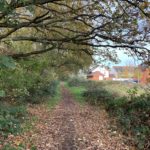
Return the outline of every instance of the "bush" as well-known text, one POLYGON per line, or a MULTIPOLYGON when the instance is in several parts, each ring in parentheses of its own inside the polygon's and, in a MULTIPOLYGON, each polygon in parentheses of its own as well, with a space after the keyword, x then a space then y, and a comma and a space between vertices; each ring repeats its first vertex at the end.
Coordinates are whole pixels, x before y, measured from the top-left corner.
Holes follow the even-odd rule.
POLYGON ((2 135, 6 137, 7 137, 8 134, 18 134, 21 130, 21 124, 24 120, 27 115, 26 107, 24 106, 8 106, 10 107, 5 107, 5 109, 3 108, 0 109, 0 135, 2 135))
POLYGON ((92 81, 85 80, 77 78, 71 78, 70 80, 69 78, 68 85, 71 87, 76 86, 74 87, 84 86, 88 86, 92 81))
POLYGON ((84 92, 83 92, 82 96, 86 99, 86 101, 90 102, 90 104, 99 104, 103 103, 103 104, 110 100, 111 99, 113 95, 109 93, 104 89, 100 89, 94 88, 96 89, 89 89, 84 92))
MULTIPOLYGON (((120 125, 123 127, 123 132, 127 135, 130 130, 130 134, 134 137, 134 141, 138 148, 139 149, 144 149, 148 141, 146 140, 149 138, 150 132, 149 120, 150 116, 150 97, 148 96, 142 95, 138 97, 137 97, 131 102, 126 103, 126 104, 122 109, 123 114, 118 116, 120 125)), ((113 112, 115 111, 117 110, 113 110, 113 112)))
MULTIPOLYGON (((133 141, 139 150, 146 149, 146 144, 147 146, 150 133, 150 125, 149 127, 150 119, 150 94, 148 90, 144 93, 142 94, 138 94, 138 90, 137 87, 132 86, 132 88, 127 88, 127 94, 125 95, 120 96, 117 92, 118 92, 117 89, 110 90, 106 84, 111 84, 111 82, 93 82, 88 86, 86 86, 86 91, 83 91, 82 95, 87 102, 94 105, 100 105, 104 106, 110 115, 111 117, 115 117, 118 123, 118 126, 121 127, 121 130, 125 135, 133 137, 133 141), (117 91, 116 93, 113 91, 117 91)), ((77 85, 81 85, 82 84, 74 83, 77 85)), ((118 83, 119 86, 122 83, 118 83)), ((148 150, 150 147, 147 148, 148 150)))
POLYGON ((16 101, 21 103, 27 99, 31 99, 30 96, 37 95, 39 96, 44 94, 44 91, 47 95, 47 92, 49 92, 51 96, 53 92, 53 88, 49 90, 51 91, 47 91, 47 88, 49 88, 49 84, 52 80, 57 78, 54 78, 55 71, 50 69, 49 68, 48 57, 47 59, 43 59, 43 57, 37 57, 39 58, 29 59, 22 59, 18 61, 14 61, 14 63, 15 67, 10 67, 9 68, 10 64, 8 64, 10 61, 4 57, 2 62, 5 60, 7 63, 7 67, 6 65, 5 68, 0 65, 0 100, 12 102, 16 102, 16 101))
POLYGON ((107 109, 117 109, 124 106, 125 104, 126 106, 127 101, 126 97, 113 97, 115 98, 110 98, 110 99, 106 105, 107 105, 107 109))
POLYGON ((53 81, 49 83, 50 84, 40 86, 36 88, 33 88, 29 90, 30 93, 28 97, 24 99, 31 103, 35 104, 40 103, 46 100, 45 97, 47 98, 47 96, 52 96, 52 97, 56 95, 57 91, 57 87, 59 82, 57 81, 53 81))
POLYGON ((51 83, 44 87, 43 86, 43 91, 44 91, 46 95, 55 96, 57 92, 58 81, 52 81, 51 83))

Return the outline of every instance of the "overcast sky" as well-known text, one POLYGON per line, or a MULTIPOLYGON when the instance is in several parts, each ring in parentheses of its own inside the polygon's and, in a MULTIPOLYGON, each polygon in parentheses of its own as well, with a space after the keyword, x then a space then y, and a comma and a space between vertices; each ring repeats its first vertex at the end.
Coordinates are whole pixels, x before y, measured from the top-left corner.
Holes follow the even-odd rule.
MULTIPOLYGON (((136 65, 140 63, 136 58, 130 56, 130 57, 126 54, 125 54, 121 51, 118 52, 118 56, 120 60, 120 62, 116 65, 124 65, 122 66, 126 65, 130 65, 128 64, 132 65, 136 65)), ((112 64, 113 64, 113 63, 112 62, 112 64)))

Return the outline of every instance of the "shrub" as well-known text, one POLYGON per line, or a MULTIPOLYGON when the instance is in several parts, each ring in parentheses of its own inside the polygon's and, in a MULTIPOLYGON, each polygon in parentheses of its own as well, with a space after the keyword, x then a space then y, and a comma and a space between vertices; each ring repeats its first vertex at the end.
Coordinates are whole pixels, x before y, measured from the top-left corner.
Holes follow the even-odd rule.
POLYGON ((58 81, 54 80, 56 81, 53 81, 49 84, 47 86, 43 87, 43 91, 44 91, 46 95, 55 96, 57 92, 57 89, 58 81))
POLYGON ((0 109, 0 135, 7 136, 9 134, 16 134, 20 132, 21 130, 21 124, 25 118, 27 114, 26 109, 26 107, 24 106, 10 106, 12 107, 8 106, 10 107, 5 107, 5 109, 3 108, 0 109))
POLYGON ((116 99, 112 100, 110 104, 109 105, 109 113, 114 116, 116 116, 119 124, 122 128, 123 133, 127 135, 128 135, 129 131, 131 136, 132 135, 134 142, 137 146, 138 149, 144 149, 148 141, 146 140, 149 138, 150 132, 149 120, 150 116, 150 95, 146 93, 145 94, 138 96, 132 96, 132 102, 130 96, 122 98, 121 98, 119 102, 117 102, 116 99), (114 100, 115 102, 116 100, 115 104, 114 106, 114 100))
MULTIPOLYGON (((99 104, 105 107, 111 117, 115 117, 118 123, 118 126, 121 127, 123 133, 126 135, 132 136, 134 144, 137 146, 137 149, 141 150, 145 148, 148 143, 148 141, 150 133, 150 128, 149 124, 150 120, 149 121, 150 115, 150 95, 149 90, 146 90, 146 92, 142 94, 139 94, 138 91, 137 87, 131 86, 133 87, 128 90, 127 89, 127 94, 123 96, 124 95, 120 96, 118 93, 117 89, 111 90, 110 89, 110 88, 105 88, 108 87, 107 82, 92 82, 82 94, 86 101, 90 103, 90 104, 99 105, 99 104), (114 91, 117 91, 116 94, 114 91)), ((119 86, 122 83, 118 83, 119 86)), ((109 84, 112 82, 108 82, 109 84)), ((76 83, 75 83, 75 84, 79 85, 76 83)))
POLYGON ((57 81, 51 81, 50 83, 45 85, 39 86, 35 88, 31 88, 29 91, 30 93, 28 97, 24 99, 31 103, 35 104, 40 103, 46 100, 45 97, 49 96, 53 96, 52 97, 56 95, 58 83, 60 82, 57 81))
POLYGON ((71 87, 75 86, 76 87, 83 86, 87 86, 92 82, 90 81, 77 78, 72 78, 68 81, 68 85, 71 87))
POLYGON ((107 105, 107 109, 117 109, 124 106, 125 104, 126 106, 127 101, 126 97, 113 97, 115 98, 111 98, 106 105, 107 105))
POLYGON ((105 90, 106 89, 100 88, 102 89, 93 88, 95 89, 89 89, 83 92, 82 96, 86 99, 86 101, 90 102, 90 104, 102 104, 100 103, 106 104, 111 98, 112 100, 112 97, 113 95, 105 90))

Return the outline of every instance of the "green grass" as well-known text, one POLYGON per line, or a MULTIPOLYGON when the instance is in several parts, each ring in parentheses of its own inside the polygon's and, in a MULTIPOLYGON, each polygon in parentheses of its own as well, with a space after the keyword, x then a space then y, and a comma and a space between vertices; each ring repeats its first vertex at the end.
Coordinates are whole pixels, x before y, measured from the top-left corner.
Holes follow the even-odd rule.
POLYGON ((85 83, 81 81, 76 79, 74 80, 72 79, 67 86, 68 88, 74 96, 77 101, 83 104, 83 103, 88 102, 88 103, 96 106, 105 108, 111 118, 116 119, 116 124, 120 130, 125 135, 130 135, 130 137, 135 145, 137 150, 142 150, 147 146, 149 141, 148 141, 150 133, 149 121, 150 103, 150 91, 148 87, 146 91, 145 91, 143 86, 139 85, 140 84, 135 84, 120 82, 109 81, 89 82, 85 82, 85 83))
POLYGON ((128 92, 129 90, 134 88, 135 86, 137 89, 137 94, 140 95, 144 93, 144 91, 143 87, 142 87, 138 84, 127 83, 115 81, 98 81, 94 83, 96 84, 95 85, 99 86, 97 87, 102 87, 111 93, 113 93, 118 94, 116 95, 120 97, 124 96, 128 96, 128 92))
POLYGON ((76 101, 80 103, 81 105, 85 104, 85 100, 82 95, 82 94, 86 89, 83 87, 71 87, 67 86, 67 87, 73 95, 76 101))
POLYGON ((61 99, 61 92, 60 85, 58 85, 57 90, 55 96, 51 97, 47 103, 48 108, 51 109, 53 108, 58 104, 61 99))

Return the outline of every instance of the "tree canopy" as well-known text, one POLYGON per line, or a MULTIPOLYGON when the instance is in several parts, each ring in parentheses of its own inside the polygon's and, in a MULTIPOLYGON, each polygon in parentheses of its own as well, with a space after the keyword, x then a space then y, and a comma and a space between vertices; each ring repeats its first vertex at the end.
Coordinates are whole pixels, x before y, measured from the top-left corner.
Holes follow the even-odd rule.
POLYGON ((150 4, 148 0, 105 0, 101 1, 97 0, 75 0, 77 1, 69 0, 22 0, 2 0, 0 6, 0 29, 1 27, 0 41, 8 45, 11 45, 11 42, 18 42, 22 41, 27 42, 32 42, 36 44, 36 45, 41 44, 40 49, 33 49, 29 51, 22 51, 20 50, 17 54, 14 50, 10 55, 15 59, 32 56, 32 55, 41 54, 49 51, 58 50, 62 52, 65 51, 78 51, 80 57, 80 52, 84 52, 88 55, 92 55, 97 54, 103 57, 106 57, 111 60, 114 57, 111 52, 112 49, 116 50, 118 48, 125 49, 131 55, 135 55, 139 58, 147 60, 150 52, 146 46, 149 42, 150 38, 150 27, 149 23, 150 19, 150 4))
MULTIPOLYGON (((118 60, 117 55, 117 51, 122 51, 141 60, 150 64, 150 0, 0 0, 0 107, 0 149, 31 149, 36 149, 32 143, 37 140, 28 140, 27 134, 20 135, 20 131, 25 129, 30 137, 32 132, 28 132, 28 128, 32 129, 31 123, 34 126, 36 122, 34 118, 32 123, 27 114, 31 116, 35 114, 40 115, 42 118, 46 108, 49 104, 53 106, 61 99, 65 98, 60 92, 60 86, 63 92, 64 87, 59 84, 59 80, 70 79, 70 77, 85 77, 82 71, 88 72, 94 61, 102 63, 112 61, 116 62, 118 60), (41 109, 38 105, 30 111, 22 111, 21 106, 31 108, 35 105, 42 102, 41 109), (24 135, 27 140, 22 143, 24 135)), ((149 92, 139 95, 136 88, 131 89, 132 86, 129 85, 130 90, 127 92, 125 87, 120 89, 121 84, 116 84, 117 94, 114 90, 115 86, 110 82, 108 83, 109 89, 105 88, 105 83, 98 83, 75 79, 69 82, 77 87, 76 93, 77 98, 82 96, 87 95, 90 103, 92 102, 99 105, 101 101, 104 105, 108 102, 112 108, 111 113, 120 115, 120 124, 126 125, 128 133, 124 133, 131 136, 132 132, 129 128, 133 127, 133 132, 135 136, 135 144, 130 140, 133 149, 138 142, 137 139, 140 139, 139 146, 141 150, 149 146, 149 109, 149 102, 150 96, 149 92), (129 94, 126 96, 120 96, 120 90, 129 94), (122 118, 126 118, 125 122, 122 118)), ((134 68, 129 65, 118 76, 127 78, 132 77, 139 79, 142 74, 138 67, 134 68)), ((67 95, 66 100, 67 104, 72 96, 67 95)), ((42 128, 46 125, 44 120, 43 125, 38 123, 42 128)), ((142 80, 146 83, 147 77, 142 80)), ((143 63, 141 67, 148 66, 143 63)), ((64 96, 68 90, 64 90, 64 96)), ((146 76, 150 73, 147 70, 146 76)))

